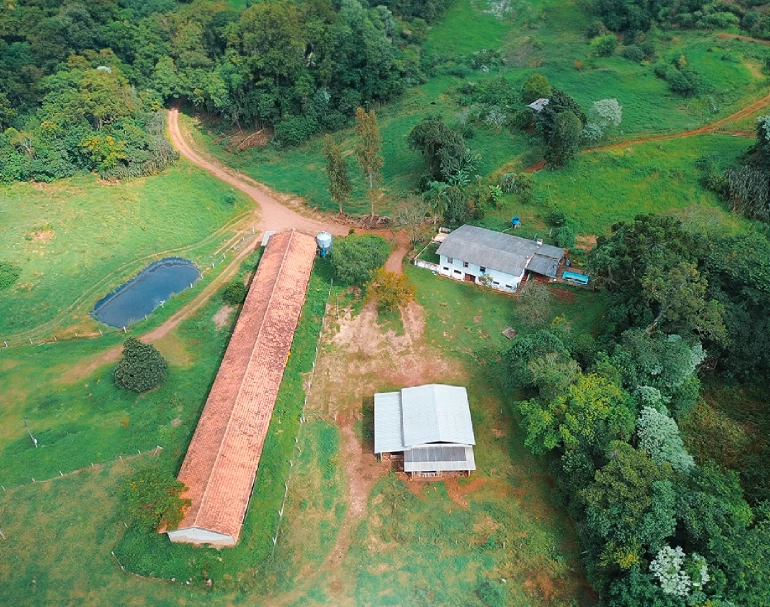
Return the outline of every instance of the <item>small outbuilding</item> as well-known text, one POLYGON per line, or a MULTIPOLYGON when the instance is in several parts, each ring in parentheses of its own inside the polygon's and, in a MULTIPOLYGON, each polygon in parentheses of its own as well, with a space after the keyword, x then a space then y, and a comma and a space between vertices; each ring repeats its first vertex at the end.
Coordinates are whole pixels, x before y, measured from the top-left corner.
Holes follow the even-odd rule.
POLYGON ((546 98, 539 98, 526 106, 531 109, 536 113, 540 112, 549 104, 550 100, 546 98))
POLYGON ((482 284, 506 292, 515 291, 527 272, 548 278, 556 278, 558 269, 564 257, 564 249, 545 244, 540 240, 531 240, 504 233, 468 225, 464 225, 450 233, 441 244, 437 250, 439 261, 438 273, 458 280, 482 284))
POLYGON ((431 384, 410 388, 405 388, 398 392, 376 393, 374 400, 374 454, 398 461, 403 461, 404 471, 412 476, 433 477, 449 474, 468 474, 476 469, 473 448, 475 441, 466 388, 439 384, 431 384))

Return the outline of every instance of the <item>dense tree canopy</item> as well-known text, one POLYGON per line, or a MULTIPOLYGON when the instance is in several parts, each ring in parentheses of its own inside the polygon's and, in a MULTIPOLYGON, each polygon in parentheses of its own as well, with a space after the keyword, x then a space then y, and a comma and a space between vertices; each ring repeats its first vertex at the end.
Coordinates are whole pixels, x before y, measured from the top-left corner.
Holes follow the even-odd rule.
POLYGON ((250 127, 275 126, 275 144, 294 145, 323 129, 337 129, 348 121, 357 107, 390 98, 423 79, 419 66, 419 50, 409 33, 410 22, 417 20, 417 28, 434 19, 448 6, 448 0, 368 2, 364 0, 265 0, 239 11, 205 0, 186 3, 173 0, 107 0, 87 4, 76 0, 22 0, 0 14, 0 130, 14 128, 0 136, 0 172, 6 181, 25 179, 51 179, 82 170, 97 170, 113 178, 161 167, 168 154, 153 135, 163 129, 144 113, 160 108, 158 102, 187 97, 200 109, 219 115, 232 124, 250 127), (48 122, 71 131, 65 138, 46 128, 48 122), (142 130, 151 132, 145 141, 138 135, 142 130), (157 164, 143 167, 151 158, 157 164))
POLYGON ((331 259, 336 281, 342 285, 355 285, 361 287, 370 280, 373 271, 383 266, 390 252, 390 246, 386 240, 379 236, 370 234, 360 235, 352 234, 335 242, 331 259))

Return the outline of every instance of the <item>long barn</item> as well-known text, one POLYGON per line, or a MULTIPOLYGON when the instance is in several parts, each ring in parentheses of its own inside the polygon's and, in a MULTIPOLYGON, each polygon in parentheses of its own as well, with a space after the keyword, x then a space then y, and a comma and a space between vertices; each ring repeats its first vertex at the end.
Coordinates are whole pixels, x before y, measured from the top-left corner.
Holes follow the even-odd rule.
POLYGON ((316 251, 316 243, 314 237, 295 231, 273 234, 263 255, 178 476, 186 488, 183 495, 192 502, 178 528, 167 532, 172 542, 232 546, 237 543, 248 505, 275 402, 304 300, 316 251))

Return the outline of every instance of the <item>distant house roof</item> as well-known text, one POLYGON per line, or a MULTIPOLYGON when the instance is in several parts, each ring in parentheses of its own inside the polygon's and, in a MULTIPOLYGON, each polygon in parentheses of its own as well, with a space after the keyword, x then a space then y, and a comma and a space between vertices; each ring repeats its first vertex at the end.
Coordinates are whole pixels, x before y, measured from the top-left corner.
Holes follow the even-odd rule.
POLYGON ((463 445, 474 445, 475 442, 466 388, 437 384, 402 389, 401 392, 379 393, 375 395, 374 421, 375 425, 375 453, 384 453, 404 451, 423 445, 433 443, 457 443, 463 445))
POLYGON ((209 543, 224 546, 236 544, 251 494, 265 439, 297 323, 301 312, 316 251, 315 238, 293 230, 272 236, 262 257, 177 478, 185 485, 183 496, 192 501, 177 529, 168 531, 169 538, 174 542, 209 543))
POLYGON ((450 233, 437 250, 437 254, 475 264, 485 268, 499 271, 512 276, 521 276, 526 269, 552 277, 556 277, 556 267, 564 255, 564 249, 515 236, 469 225, 464 225, 450 233))
POLYGON ((549 104, 550 100, 546 98, 540 98, 535 101, 531 103, 527 106, 536 112, 540 112, 546 106, 549 104))

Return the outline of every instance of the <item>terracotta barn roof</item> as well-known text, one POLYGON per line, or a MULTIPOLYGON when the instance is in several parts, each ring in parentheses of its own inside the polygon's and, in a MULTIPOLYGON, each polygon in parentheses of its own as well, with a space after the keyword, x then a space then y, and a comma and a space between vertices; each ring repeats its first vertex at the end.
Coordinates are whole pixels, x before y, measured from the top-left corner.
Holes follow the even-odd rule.
POLYGON ((173 541, 230 545, 237 542, 248 504, 275 402, 304 300, 316 250, 315 238, 296 231, 272 235, 262 258, 178 476, 186 486, 184 496, 193 502, 177 530, 168 533, 173 541))

